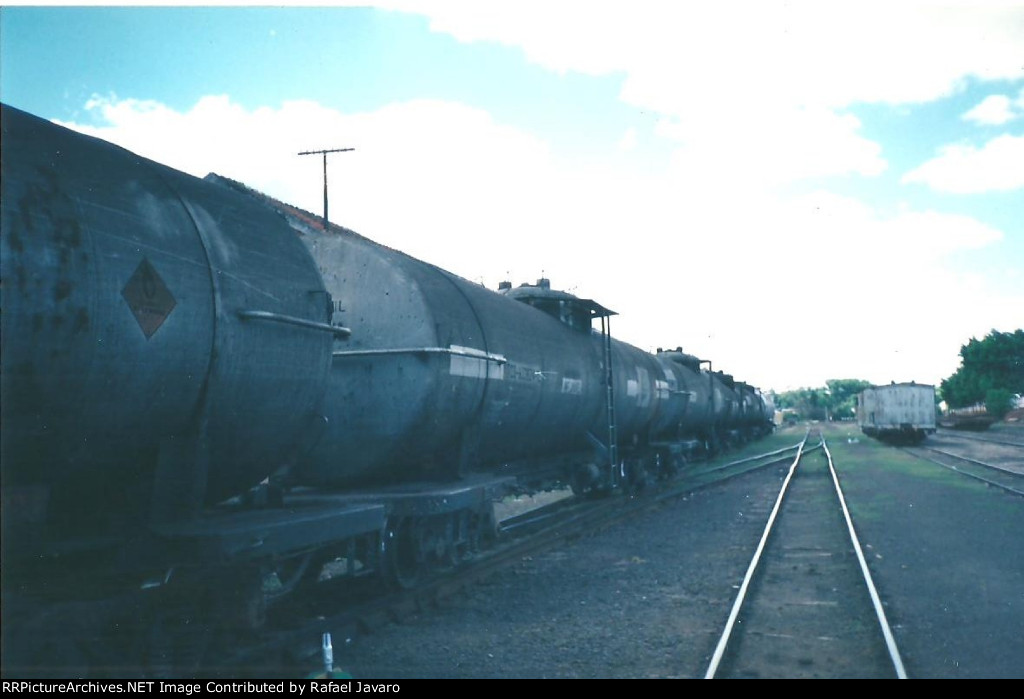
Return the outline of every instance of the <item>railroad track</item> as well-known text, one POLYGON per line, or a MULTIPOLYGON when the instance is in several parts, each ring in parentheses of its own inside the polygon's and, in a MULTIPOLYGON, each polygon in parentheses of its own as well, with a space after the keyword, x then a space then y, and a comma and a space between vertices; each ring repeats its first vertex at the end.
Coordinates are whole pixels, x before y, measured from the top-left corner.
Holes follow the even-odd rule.
POLYGON ((1003 447, 1004 453, 987 455, 985 461, 966 454, 930 446, 907 447, 902 450, 912 455, 1009 493, 1024 497, 1024 445, 1015 445, 1007 450, 1003 447))
POLYGON ((935 434, 939 437, 1010 446, 1019 447, 1024 448, 1024 434, 1022 434, 1020 439, 1003 439, 998 437, 986 436, 954 430, 944 428, 940 428, 935 434))
POLYGON ((704 678, 906 678, 906 673, 860 545, 827 444, 819 437, 820 453, 810 454, 808 438, 796 453, 740 587, 706 672, 704 678))
POLYGON ((729 462, 716 461, 691 465, 675 480, 650 484, 643 493, 594 499, 568 498, 501 521, 497 543, 447 573, 424 581, 414 589, 382 591, 371 583, 355 590, 341 583, 332 591, 331 586, 281 607, 275 616, 278 623, 213 658, 217 666, 201 669, 202 676, 225 677, 265 676, 270 667, 294 675, 296 667, 318 667, 324 634, 329 634, 334 648, 392 622, 442 604, 444 599, 524 559, 615 525, 700 489, 766 467, 789 461, 802 443, 729 462))

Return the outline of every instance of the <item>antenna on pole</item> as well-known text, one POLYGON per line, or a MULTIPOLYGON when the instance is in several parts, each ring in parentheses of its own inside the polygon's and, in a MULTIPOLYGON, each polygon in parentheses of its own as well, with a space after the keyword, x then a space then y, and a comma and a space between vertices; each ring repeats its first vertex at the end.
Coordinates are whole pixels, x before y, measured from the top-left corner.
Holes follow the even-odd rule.
POLYGON ((323 191, 323 216, 324 230, 328 231, 328 196, 327 173, 327 154, 331 153, 353 151, 355 148, 340 148, 338 149, 325 149, 299 152, 298 155, 303 155, 322 154, 323 158, 323 180, 324 184, 323 191))

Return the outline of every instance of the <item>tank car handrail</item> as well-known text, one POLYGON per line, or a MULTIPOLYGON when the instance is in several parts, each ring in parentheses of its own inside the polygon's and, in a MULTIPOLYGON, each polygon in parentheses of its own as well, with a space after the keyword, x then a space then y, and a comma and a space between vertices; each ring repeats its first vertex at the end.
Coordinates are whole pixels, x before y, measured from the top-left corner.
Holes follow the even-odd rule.
POLYGON ((487 353, 482 351, 459 347, 409 347, 407 348, 371 349, 363 350, 339 350, 332 353, 334 358, 404 354, 443 354, 478 359, 504 365, 508 361, 503 355, 487 353))
POLYGON ((255 310, 238 311, 238 316, 244 320, 263 320, 302 327, 331 333, 342 339, 347 339, 351 334, 351 330, 348 328, 277 313, 255 310))

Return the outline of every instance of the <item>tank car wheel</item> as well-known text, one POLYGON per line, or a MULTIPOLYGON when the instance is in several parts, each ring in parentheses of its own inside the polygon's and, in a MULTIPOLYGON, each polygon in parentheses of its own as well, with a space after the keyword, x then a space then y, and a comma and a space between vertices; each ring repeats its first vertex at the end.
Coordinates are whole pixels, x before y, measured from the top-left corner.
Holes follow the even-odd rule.
POLYGON ((600 476, 598 468, 592 463, 571 466, 568 479, 570 488, 575 496, 580 497, 593 495, 598 491, 600 482, 600 476))
POLYGON ((313 552, 307 553, 277 561, 267 572, 263 580, 263 591, 268 603, 276 602, 290 595, 301 583, 310 569, 310 564, 313 558, 313 552))
POLYGON ((448 568, 456 568, 469 558, 472 549, 471 518, 468 512, 453 513, 447 528, 447 542, 444 560, 444 566, 448 568))
POLYGON ((480 509, 470 517, 468 549, 470 555, 493 546, 498 538, 498 523, 494 512, 493 503, 480 509))
POLYGON ((400 589, 412 589, 419 583, 424 571, 420 530, 415 518, 407 517, 399 519, 388 525, 383 542, 384 563, 383 570, 386 580, 400 589))
POLYGON ((659 452, 655 452, 652 458, 650 470, 652 478, 656 481, 662 481, 667 480, 670 476, 669 464, 668 459, 659 452))
POLYGON ((728 451, 727 446, 719 436, 716 430, 712 430, 707 436, 704 442, 705 452, 708 458, 714 458, 728 451))
POLYGON ((419 534, 418 539, 419 547, 422 552, 421 558, 426 571, 446 571, 456 566, 461 560, 457 545, 458 513, 452 513, 448 515, 438 515, 420 518, 415 520, 419 534))
POLYGON ((655 474, 658 479, 664 481, 669 481, 673 479, 685 468, 686 462, 685 457, 680 454, 666 453, 657 453, 655 464, 655 474))
POLYGON ((684 472, 689 464, 687 456, 682 454, 676 454, 671 457, 670 466, 673 478, 684 472))
POLYGON ((627 492, 631 494, 639 493, 646 487, 648 476, 645 459, 639 457, 638 458, 623 460, 620 464, 619 472, 620 482, 627 492))
POLYGON ((442 569, 450 569, 457 568, 468 556, 468 551, 465 544, 459 544, 451 543, 446 550, 442 565, 442 569))
POLYGON ((446 555, 442 565, 442 569, 447 570, 455 569, 471 558, 473 550, 473 543, 468 540, 461 542, 451 542, 446 551, 446 555))

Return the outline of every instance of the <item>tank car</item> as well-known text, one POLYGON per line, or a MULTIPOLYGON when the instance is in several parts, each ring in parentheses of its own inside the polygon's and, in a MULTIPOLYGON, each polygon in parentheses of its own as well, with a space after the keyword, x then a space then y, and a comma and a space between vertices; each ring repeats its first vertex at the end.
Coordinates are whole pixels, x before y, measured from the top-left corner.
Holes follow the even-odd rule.
MULTIPOLYGON (((323 504, 293 501, 286 507, 255 509, 255 500, 270 501, 269 480, 311 449, 319 434, 335 339, 347 337, 349 330, 330 323, 332 304, 316 264, 280 214, 242 194, 203 182, 100 140, 76 133, 3 105, 0 195, 0 274, 3 280, 0 398, 5 621, 20 596, 89 597, 101 590, 121 592, 175 588, 194 573, 207 580, 254 578, 281 559, 335 540, 357 541, 366 551, 377 551, 385 517, 384 505, 361 502, 323 504)), ((4 642, 5 667, 21 646, 4 642)), ((15 633, 4 623, 5 642, 15 633)), ((250 604, 239 599, 239 614, 250 604)))
POLYGON ((331 363, 332 336, 348 332, 328 324, 329 297, 316 266, 281 217, 243 195, 212 189, 201 181, 101 141, 60 128, 12 108, 2 108, 3 447, 4 491, 27 507, 5 512, 4 531, 22 515, 44 516, 50 526, 79 537, 84 527, 100 536, 156 520, 175 520, 252 487, 300 452, 314 431, 331 363))
MULTIPOLYGON (((670 475, 689 459, 762 434, 772 424, 763 395, 680 349, 652 354, 611 337, 611 309, 551 288, 549 280, 492 291, 235 183, 213 175, 201 180, 4 105, 2 112, 2 425, 4 597, 83 570, 136 590, 174 588, 187 570, 234 581, 276 577, 285 592, 317 575, 324 563, 342 563, 343 574, 383 573, 396 584, 413 584, 431 564, 451 565, 494 532, 492 501, 503 493, 569 484, 578 494, 642 488, 649 478, 670 475)), ((265 588, 249 584, 230 606, 215 596, 209 606, 252 613, 265 588)))
POLYGON ((894 382, 887 386, 875 386, 864 390, 858 395, 857 416, 858 424, 866 435, 895 444, 918 444, 936 430, 936 414, 935 391, 932 385, 894 382))
MULTIPOLYGON (((610 322, 615 313, 594 301, 551 288, 548 278, 516 287, 504 282, 497 293, 336 226, 324 231, 322 224, 294 207, 249 191, 281 212, 292 224, 321 269, 331 297, 341 300, 334 321, 353 328, 352 337, 334 353, 323 439, 292 474, 298 482, 336 488, 431 478, 450 479, 475 471, 510 474, 536 481, 542 476, 570 482, 579 490, 609 490, 620 481, 638 482, 676 468, 686 454, 706 453, 753 436, 756 397, 751 387, 741 398, 731 376, 699 370, 700 360, 686 355, 653 355, 611 337, 610 322)), ((242 185, 211 175, 210 180, 247 191, 242 185)))

